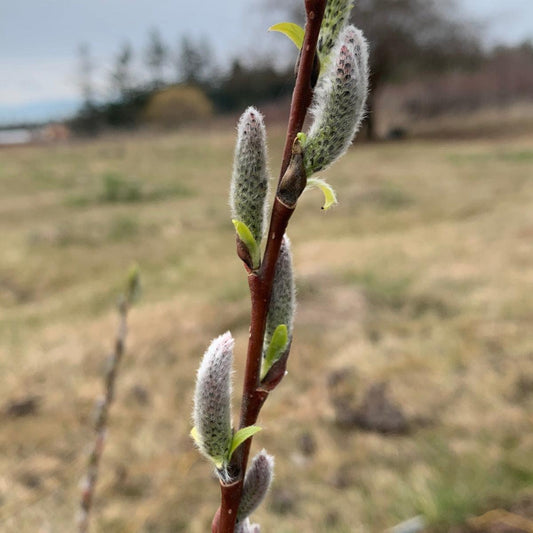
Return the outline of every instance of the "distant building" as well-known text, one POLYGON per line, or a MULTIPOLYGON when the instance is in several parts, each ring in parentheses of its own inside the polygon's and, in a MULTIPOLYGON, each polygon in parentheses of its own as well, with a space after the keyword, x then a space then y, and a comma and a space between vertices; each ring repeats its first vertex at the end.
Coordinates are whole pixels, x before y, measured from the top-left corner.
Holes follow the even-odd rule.
POLYGON ((59 123, 51 123, 43 126, 13 128, 0 130, 0 146, 18 145, 34 143, 49 143, 62 142, 71 138, 71 130, 65 124, 59 123))

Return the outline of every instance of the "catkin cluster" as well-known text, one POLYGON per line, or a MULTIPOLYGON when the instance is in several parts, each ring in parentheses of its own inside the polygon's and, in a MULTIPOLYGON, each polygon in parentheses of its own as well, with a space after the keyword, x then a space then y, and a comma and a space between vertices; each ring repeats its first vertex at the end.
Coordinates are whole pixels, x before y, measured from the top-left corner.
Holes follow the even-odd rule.
MULTIPOLYGON (((368 48, 361 31, 347 24, 353 2, 349 0, 328 0, 317 48, 321 67, 311 110, 313 121, 307 135, 299 133, 294 141, 291 161, 277 191, 277 201, 287 209, 294 209, 299 196, 306 187, 319 187, 325 194, 325 209, 336 202, 335 193, 324 180, 310 177, 315 173, 328 167, 346 152, 363 118, 368 86, 368 48)), ((238 253, 251 276, 261 275, 261 249, 268 206, 269 175, 267 165, 266 133, 262 115, 251 106, 244 112, 239 121, 230 191, 231 214, 236 231, 238 253)), ((192 435, 201 453, 213 462, 221 482, 226 485, 236 480, 229 468, 232 452, 260 428, 253 426, 234 432, 231 413, 231 378, 234 340, 228 331, 212 341, 201 362, 195 387, 192 435)), ((262 392, 272 391, 283 375, 292 338, 296 300, 290 240, 284 235, 275 268, 264 334, 260 386, 262 392)), ((239 533, 259 533, 261 527, 251 523, 249 517, 265 497, 273 477, 274 459, 263 450, 254 457, 245 475, 235 531, 239 533)))
MULTIPOLYGON (((193 420, 194 426, 191 434, 201 453, 212 461, 221 483, 228 484, 234 481, 229 468, 232 453, 243 440, 242 431, 246 437, 259 428, 244 428, 238 432, 233 431, 231 416, 231 378, 234 341, 228 332, 213 340, 205 354, 198 370, 194 397, 193 420)), ((266 163, 267 155, 265 129, 262 115, 252 106, 240 117, 230 192, 230 205, 239 243, 247 253, 243 259, 250 269, 257 269, 260 265, 260 250, 267 207, 267 197, 269 176, 266 163)), ((249 516, 259 505, 266 495, 273 476, 274 459, 263 450, 254 457, 244 479, 242 495, 237 517, 236 533, 260 533, 259 525, 250 523, 249 516)), ((273 290, 273 305, 269 314, 269 327, 265 336, 265 352, 270 347, 272 334, 278 325, 292 331, 294 304, 294 287, 289 242, 285 237, 276 269, 273 290)), ((277 350, 269 362, 271 366, 280 355, 281 350, 277 350)), ((288 343, 285 338, 282 348, 288 343)))

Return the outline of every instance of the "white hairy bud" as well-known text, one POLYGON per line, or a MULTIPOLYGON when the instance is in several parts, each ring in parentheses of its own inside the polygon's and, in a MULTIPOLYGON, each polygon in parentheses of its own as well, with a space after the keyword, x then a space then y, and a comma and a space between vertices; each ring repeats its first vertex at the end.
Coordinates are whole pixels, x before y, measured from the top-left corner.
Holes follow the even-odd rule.
POLYGON ((282 242, 279 255, 276 264, 270 303, 267 318, 264 343, 265 350, 267 348, 277 327, 283 324, 287 326, 288 337, 289 341, 292 337, 296 300, 294 279, 292 261, 291 247, 289 238, 285 235, 282 242))
POLYGON ((195 387, 193 417, 194 425, 193 436, 202 454, 211 459, 220 470, 227 460, 232 441, 231 412, 231 377, 234 341, 229 331, 212 341, 208 349, 205 353, 197 373, 196 388, 195 387))
POLYGON ((304 144, 304 164, 307 177, 326 168, 344 154, 350 145, 364 115, 368 86, 368 47, 361 31, 353 26, 348 26, 341 33, 328 70, 315 92, 312 110, 314 120, 304 144))
POLYGON ((239 119, 237 143, 235 151, 233 171, 230 192, 230 204, 233 218, 245 224, 250 230, 257 243, 261 241, 265 216, 269 176, 267 165, 266 133, 263 118, 260 112, 253 107, 249 107, 239 119))
POLYGON ((274 457, 267 454, 265 450, 261 450, 254 458, 245 476, 242 493, 242 496, 237 515, 239 521, 243 521, 258 508, 268 492, 273 476, 274 462, 274 457))

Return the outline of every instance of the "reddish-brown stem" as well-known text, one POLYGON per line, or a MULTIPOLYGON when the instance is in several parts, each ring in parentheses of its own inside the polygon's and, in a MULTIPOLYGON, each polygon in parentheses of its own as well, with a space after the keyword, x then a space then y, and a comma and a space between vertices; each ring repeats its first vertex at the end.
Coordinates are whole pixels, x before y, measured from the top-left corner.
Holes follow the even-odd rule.
POLYGON ((318 38, 326 4, 326 0, 305 0, 305 5, 307 21, 301 54, 299 67, 292 98, 289 119, 280 175, 280 180, 288 167, 291 155, 291 149, 295 137, 302 129, 308 108, 311 103, 313 92, 313 88, 311 82, 314 60, 318 38))
MULTIPOLYGON (((275 269, 284 233, 294 209, 287 207, 277 197, 274 202, 266 247, 261 268, 258 273, 250 272, 248 277, 251 299, 251 321, 242 398, 240 428, 255 424, 263 404, 269 393, 260 389, 259 381, 263 340, 275 269)), ((292 146, 297 133, 301 132, 313 92, 311 81, 313 66, 318 38, 327 0, 305 0, 306 15, 307 19, 299 66, 292 98, 287 133, 280 174, 280 182, 290 162, 292 146)), ((221 505, 213 520, 212 531, 218 533, 233 533, 242 491, 242 484, 247 465, 252 439, 250 438, 234 452, 230 468, 237 477, 237 481, 230 485, 221 484, 221 505)))

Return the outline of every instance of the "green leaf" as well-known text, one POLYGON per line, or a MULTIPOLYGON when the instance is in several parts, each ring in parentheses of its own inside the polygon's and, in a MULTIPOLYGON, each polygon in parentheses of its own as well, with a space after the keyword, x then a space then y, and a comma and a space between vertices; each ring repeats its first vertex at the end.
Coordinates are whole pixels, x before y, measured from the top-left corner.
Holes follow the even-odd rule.
POLYGON ((303 132, 299 132, 296 136, 302 147, 304 147, 306 143, 307 139, 307 134, 306 134, 303 132))
POLYGON ((315 188, 319 188, 322 192, 324 196, 324 204, 322 207, 323 211, 328 209, 337 203, 337 199, 336 194, 334 190, 325 180, 318 178, 307 178, 307 185, 305 190, 309 190, 315 188))
POLYGON ((293 23, 286 22, 282 23, 279 23, 272 26, 267 31, 276 31, 282 33, 288 37, 296 46, 300 51, 303 45, 304 35, 304 29, 300 26, 293 23))
POLYGON ((261 431, 262 427, 252 425, 239 430, 234 434, 228 457, 228 461, 230 460, 234 451, 244 442, 249 438, 261 431))
POLYGON ((273 334, 265 356, 263 361, 261 373, 261 380, 264 378, 272 366, 279 358, 281 356, 287 345, 288 339, 288 329, 285 323, 277 326, 273 334))
POLYGON ((239 238, 244 244, 247 248, 251 258, 253 267, 255 269, 259 267, 261 257, 260 256, 260 248, 247 225, 244 223, 233 218, 232 223, 233 223, 239 238))

